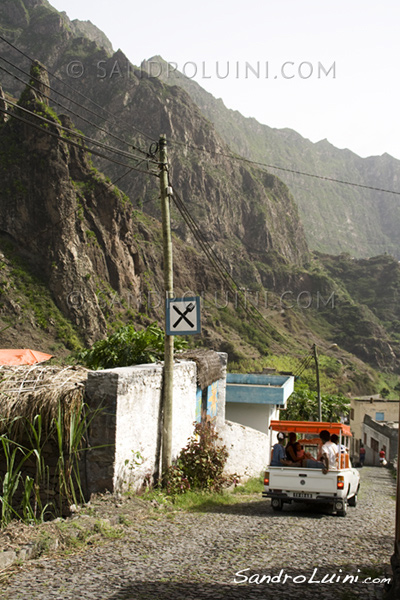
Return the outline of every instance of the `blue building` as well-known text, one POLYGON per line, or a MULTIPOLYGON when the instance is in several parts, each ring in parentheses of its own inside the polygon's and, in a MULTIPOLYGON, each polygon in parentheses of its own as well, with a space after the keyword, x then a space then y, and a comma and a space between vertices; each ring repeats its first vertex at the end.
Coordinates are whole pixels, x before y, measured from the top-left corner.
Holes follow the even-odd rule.
POLYGON ((226 388, 226 409, 225 418, 229 420, 257 430, 267 434, 271 419, 279 419, 279 410, 286 408, 287 400, 294 390, 294 377, 285 375, 257 374, 238 374, 228 373, 226 388))

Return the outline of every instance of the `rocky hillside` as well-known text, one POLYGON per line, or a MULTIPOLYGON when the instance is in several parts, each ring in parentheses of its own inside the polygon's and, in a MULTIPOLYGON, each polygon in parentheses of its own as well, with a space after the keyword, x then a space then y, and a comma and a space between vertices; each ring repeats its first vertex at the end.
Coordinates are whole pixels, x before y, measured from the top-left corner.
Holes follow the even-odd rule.
MULTIPOLYGON (((142 325, 162 316, 162 244, 159 217, 159 181, 151 171, 157 168, 157 141, 163 132, 169 140, 170 182, 196 223, 203 241, 215 252, 217 259, 262 313, 266 321, 253 322, 230 295, 226 300, 224 284, 205 258, 180 212, 172 205, 172 225, 174 232, 174 273, 176 293, 191 291, 204 295, 203 335, 195 341, 229 353, 231 363, 248 364, 280 352, 301 357, 313 342, 328 353, 338 352, 335 362, 343 373, 343 388, 369 392, 374 388, 372 373, 354 354, 379 369, 399 371, 399 342, 390 325, 400 318, 395 304, 392 311, 376 313, 374 301, 367 304, 332 266, 337 259, 310 254, 295 203, 286 185, 275 175, 229 158, 229 148, 183 88, 171 86, 134 68, 120 50, 110 56, 110 45, 92 25, 71 23, 66 15, 58 13, 43 0, 23 0, 1 3, 1 34, 16 46, 1 42, 1 56, 24 71, 18 75, 29 87, 2 70, 7 109, 13 114, 0 124, 0 247, 3 253, 1 311, 2 345, 21 343, 32 330, 49 345, 63 344, 71 349, 82 343, 89 344, 128 319, 142 325), (75 124, 88 135, 141 157, 141 161, 119 156, 119 165, 114 152, 102 158, 87 153, 74 128, 75 124), (59 79, 47 75, 39 63, 32 63, 15 49, 42 60, 59 79), (38 124, 33 114, 23 113, 23 108, 49 120, 38 124), (357 336, 346 335, 350 326, 356 330, 357 336), (339 350, 328 350, 334 342, 340 345, 339 350), (70 71, 72 61, 81 71, 70 71), (55 95, 55 89, 63 90, 63 97, 55 95), (36 301, 31 289, 42 296, 36 301), (18 108, 11 104, 20 96, 18 108)), ((387 270, 394 296, 398 288, 398 264, 387 270)), ((9 65, 10 74, 19 72, 9 65)))
MULTIPOLYGON (((228 264, 232 255, 236 258, 238 245, 246 265, 237 275, 250 282, 260 282, 255 270, 251 268, 253 251, 267 262, 270 255, 288 263, 300 264, 307 260, 308 250, 296 206, 287 189, 278 178, 259 170, 231 162, 223 154, 229 150, 183 90, 165 85, 159 80, 150 79, 131 65, 120 50, 109 57, 107 45, 82 36, 78 25, 72 26, 66 15, 53 10, 42 0, 22 0, 29 17, 28 22, 12 31, 19 49, 32 54, 74 89, 67 88, 51 77, 51 86, 62 91, 64 99, 51 92, 54 108, 60 112, 57 102, 62 104, 62 109, 72 109, 77 126, 93 137, 104 139, 104 134, 95 126, 100 123, 129 144, 146 148, 163 133, 172 141, 186 142, 189 146, 173 145, 170 152, 172 184, 182 197, 207 238, 216 245, 228 264), (72 98, 98 113, 101 112, 76 93, 83 93, 108 110, 106 120, 99 118, 73 103, 72 98), (79 60, 82 77, 71 77, 72 60, 79 60), (53 34, 39 45, 34 43, 45 29, 53 34), (207 149, 204 154, 190 149, 191 145, 207 149), (113 121, 110 115, 118 115, 118 119, 113 121), (79 115, 85 116, 85 121, 79 119, 79 115), (107 73, 105 78, 98 75, 107 73)), ((159 196, 152 177, 139 177, 134 174, 120 178, 127 171, 106 161, 94 161, 113 180, 119 179, 119 185, 136 204, 143 205, 145 211, 156 217, 160 217, 159 206, 153 201, 159 196)), ((23 65, 25 72, 30 68, 28 61, 4 42, 0 48, 10 62, 23 65)), ((4 73, 3 87, 17 96, 21 91, 21 82, 4 73)), ((174 214, 173 227, 181 238, 192 241, 179 217, 174 214)), ((235 259, 232 270, 237 271, 239 265, 235 259)), ((113 145, 123 145, 113 139, 113 145)), ((7 12, 9 25, 12 17, 7 12)))
MULTIPOLYGON (((2 101, 11 114, 2 118, 0 129, 0 166, 2 185, 0 192, 0 229, 4 253, 9 262, 14 254, 24 258, 35 276, 45 283, 59 310, 74 324, 83 340, 89 344, 106 333, 108 324, 117 319, 119 312, 140 322, 159 317, 163 286, 161 225, 157 220, 140 210, 135 210, 129 198, 96 169, 79 139, 73 135, 74 127, 68 116, 56 114, 49 106, 46 94, 48 83, 47 73, 38 62, 33 64, 30 85, 25 89, 17 105, 6 99, 2 101), (34 115, 46 118, 47 122, 38 121, 34 115)), ((256 178, 253 186, 254 196, 265 203, 264 212, 268 211, 268 202, 277 207, 271 217, 272 227, 266 217, 253 224, 254 201, 245 185, 252 182, 252 174, 241 171, 233 174, 244 198, 237 209, 230 197, 231 181, 222 180, 221 193, 218 188, 218 170, 213 178, 199 167, 189 175, 209 186, 218 208, 212 215, 205 202, 209 229, 221 227, 221 236, 217 241, 219 246, 234 248, 245 258, 242 265, 238 260, 231 272, 243 273, 250 279, 245 267, 251 264, 251 255, 244 243, 259 243, 266 246, 261 254, 270 252, 275 261, 285 267, 293 262, 300 263, 308 254, 300 224, 287 223, 287 237, 292 234, 293 242, 277 237, 276 248, 267 247, 274 244, 273 220, 281 218, 284 210, 290 210, 292 201, 284 185, 274 177, 265 180, 269 187, 264 187, 256 178), (237 210, 237 217, 230 228, 222 226, 228 212, 237 210)), ((202 255, 175 236, 174 250, 176 290, 203 292, 212 295, 221 289, 221 283, 202 255)), ((4 307, 18 316, 23 311, 10 296, 13 287, 3 280, 4 307)), ((183 168, 177 160, 173 177, 178 181, 183 175, 183 168)), ((153 176, 151 194, 158 199, 158 179, 153 176)), ((186 237, 182 223, 176 218, 176 227, 186 237)), ((260 274, 254 266, 252 273, 260 280, 260 274)), ((143 184, 142 197, 146 197, 147 189, 143 184)))
POLYGON ((310 248, 332 254, 347 252, 356 257, 368 257, 388 252, 400 260, 400 245, 398 235, 400 223, 400 204, 396 195, 370 190, 368 186, 400 192, 398 184, 400 175, 400 162, 387 154, 363 158, 350 151, 336 148, 325 139, 315 144, 290 129, 275 129, 261 124, 253 118, 246 118, 238 112, 226 108, 222 100, 215 98, 194 81, 172 68, 158 55, 142 63, 142 69, 152 73, 171 85, 177 85, 188 92, 201 111, 213 124, 220 135, 233 151, 249 159, 283 168, 282 170, 269 168, 287 184, 297 202, 310 248), (367 187, 354 187, 294 173, 289 171, 298 171, 362 185, 367 187))

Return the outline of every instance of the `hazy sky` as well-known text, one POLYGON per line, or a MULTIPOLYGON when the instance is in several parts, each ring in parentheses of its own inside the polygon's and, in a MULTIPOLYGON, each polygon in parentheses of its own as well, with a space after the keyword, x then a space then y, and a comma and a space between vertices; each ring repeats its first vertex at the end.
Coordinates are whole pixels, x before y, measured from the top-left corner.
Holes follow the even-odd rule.
POLYGON ((60 11, 66 11, 71 19, 89 20, 103 30, 116 49, 120 48, 136 66, 143 60, 158 54, 192 77, 215 96, 223 99, 225 105, 272 127, 289 127, 315 142, 325 138, 339 148, 349 148, 363 157, 387 152, 400 160, 400 120, 398 116, 400 101, 400 2, 396 0, 294 0, 229 0, 203 0, 195 4, 181 0, 138 2, 126 0, 49 0, 60 11))

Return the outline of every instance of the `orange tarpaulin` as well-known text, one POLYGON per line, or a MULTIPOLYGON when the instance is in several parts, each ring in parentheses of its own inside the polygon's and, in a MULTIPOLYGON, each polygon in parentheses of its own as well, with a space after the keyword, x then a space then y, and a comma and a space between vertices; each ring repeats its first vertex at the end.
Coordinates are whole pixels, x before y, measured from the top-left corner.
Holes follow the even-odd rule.
POLYGON ((27 349, 0 349, 0 365, 18 366, 19 365, 30 365, 50 359, 53 355, 46 354, 38 351, 27 349))
POLYGON ((340 423, 321 422, 303 421, 282 421, 272 420, 270 426, 273 431, 277 431, 303 433, 318 434, 322 430, 328 430, 331 434, 335 433, 338 435, 352 436, 350 426, 340 423))

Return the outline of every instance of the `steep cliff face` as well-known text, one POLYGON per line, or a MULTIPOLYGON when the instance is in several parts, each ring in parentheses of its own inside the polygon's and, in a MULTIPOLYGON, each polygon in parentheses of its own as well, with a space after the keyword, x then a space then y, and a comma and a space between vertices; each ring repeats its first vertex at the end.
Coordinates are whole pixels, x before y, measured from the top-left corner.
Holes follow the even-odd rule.
POLYGON ((398 191, 398 180, 400 176, 400 161, 388 155, 361 158, 349 150, 336 148, 325 139, 315 144, 291 129, 275 129, 262 124, 253 118, 246 118, 237 111, 227 109, 222 100, 215 98, 198 84, 170 66, 158 55, 142 63, 141 68, 158 77, 170 85, 177 85, 186 90, 205 116, 212 122, 221 138, 235 151, 247 158, 284 168, 272 171, 286 183, 293 194, 299 207, 300 216, 304 224, 307 239, 311 249, 334 254, 349 252, 356 257, 376 256, 387 251, 400 259, 400 246, 397 232, 400 221, 400 208, 396 196, 368 188, 368 186, 398 191), (325 176, 329 178, 356 183, 367 187, 356 187, 305 176, 295 171, 325 176))
MULTIPOLYGON (((1 173, 2 187, 0 194, 1 208, 0 229, 14 240, 46 280, 60 307, 84 333, 87 340, 92 341, 105 332, 106 324, 96 296, 97 286, 108 284, 118 292, 128 288, 137 293, 139 286, 139 262, 138 251, 133 239, 131 210, 124 202, 123 195, 106 181, 90 164, 86 152, 47 135, 46 129, 61 136, 60 124, 72 126, 67 117, 59 119, 48 107, 46 100, 41 93, 26 89, 19 105, 45 117, 53 123, 39 125, 39 130, 11 118, 0 130, 1 173), (86 310, 80 310, 83 303, 86 310)), ((45 87, 47 78, 36 64, 34 70, 36 76, 40 73, 45 87)), ((34 119, 15 108, 15 113, 35 123, 34 119)))
MULTIPOLYGON (((51 86, 69 97, 61 98, 52 92, 51 97, 73 111, 76 125, 92 136, 105 140, 105 135, 87 121, 104 127, 129 143, 148 148, 152 140, 158 141, 160 134, 166 134, 170 143, 171 183, 181 195, 206 237, 213 243, 228 267, 239 277, 260 282, 260 275, 248 267, 255 252, 262 261, 302 264, 308 260, 308 251, 302 226, 298 217, 297 208, 285 185, 278 178, 226 157, 231 153, 185 91, 177 87, 171 87, 133 67, 121 51, 109 55, 110 46, 98 36, 87 36, 87 25, 71 23, 66 15, 53 10, 44 2, 24 3, 20 0, 28 17, 24 25, 7 12, 7 23, 14 23, 14 42, 22 49, 40 60, 76 91, 76 93, 51 77, 51 86), (108 110, 107 114, 87 102, 77 93, 83 93, 108 110), (100 116, 90 114, 68 99, 73 97, 78 103, 87 105, 100 116), (245 269, 237 269, 237 248, 247 264, 245 269), (44 27, 47 31, 46 38, 41 44, 36 43, 44 27), (226 251, 226 239, 231 242, 232 250, 226 251), (86 121, 79 121, 76 115, 85 116, 86 121)), ((135 203, 143 203, 144 210, 155 217, 160 218, 159 208, 155 203, 154 185, 150 178, 129 176, 122 179, 119 184, 135 203)), ((94 163, 112 179, 122 177, 124 170, 101 160, 94 163)), ((0 48, 12 63, 27 67, 25 59, 2 42, 0 48)), ((178 215, 174 215, 173 226, 177 234, 187 242, 193 241, 178 215)), ((20 91, 21 84, 7 75, 4 80, 8 90, 14 93, 20 91)), ((113 138, 113 145, 120 144, 113 138)))
MULTIPOLYGON (((62 130, 62 126, 75 131, 69 116, 56 114, 49 106, 45 94, 49 85, 46 70, 37 62, 32 65, 31 86, 24 90, 16 108, 3 103, 19 120, 11 115, 0 127, 0 236, 9 241, 49 290, 58 308, 71 320, 87 344, 105 335, 109 323, 121 317, 144 323, 161 316, 163 308, 162 235, 160 223, 142 212, 134 209, 129 198, 92 165, 89 155, 79 138, 62 130), (49 122, 41 122, 23 108, 45 118, 49 122)), ((200 277, 203 286, 217 287, 216 279, 208 270, 203 257, 175 238, 174 249, 176 259, 175 282, 177 290, 196 289, 200 277)), ((8 302, 10 289, 4 280, 1 287, 2 300, 16 316, 22 311, 8 302)), ((154 190, 158 196, 158 180, 154 178, 154 190)))

